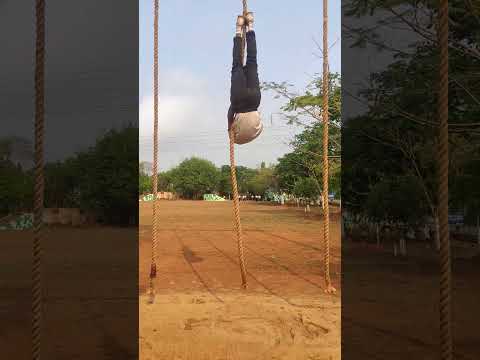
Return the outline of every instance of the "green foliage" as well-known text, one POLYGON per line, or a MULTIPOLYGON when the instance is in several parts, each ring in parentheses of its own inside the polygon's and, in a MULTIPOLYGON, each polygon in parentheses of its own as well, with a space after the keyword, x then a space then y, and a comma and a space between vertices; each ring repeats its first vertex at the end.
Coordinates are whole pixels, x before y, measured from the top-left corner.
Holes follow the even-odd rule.
POLYGON ((139 194, 147 194, 152 193, 153 189, 152 182, 152 177, 145 174, 140 173, 139 180, 139 194))
MULTIPOLYGON (((252 169, 242 166, 236 166, 237 183, 238 189, 240 194, 245 194, 249 191, 248 184, 250 180, 254 177, 256 173, 256 169, 252 169)), ((218 191, 222 196, 231 197, 232 189, 230 165, 223 165, 220 169, 220 178, 219 182, 218 191)))
MULTIPOLYGON (((277 97, 285 98, 287 102, 282 108, 290 124, 300 126, 304 129, 294 137, 290 144, 294 150, 279 159, 275 173, 278 179, 279 188, 283 191, 292 193, 296 184, 303 179, 312 179, 311 183, 316 184, 317 192, 322 183, 323 163, 322 155, 323 151, 323 124, 322 120, 323 88, 322 76, 316 74, 302 95, 290 91, 292 86, 285 82, 281 83, 270 82, 263 84, 263 89, 275 92, 277 97)), ((341 163, 340 159, 341 149, 341 85, 340 74, 332 73, 329 78, 329 141, 328 145, 329 167, 329 190, 339 196, 341 192, 341 163)))
MULTIPOLYGON (((185 160, 176 167, 169 170, 158 175, 158 185, 159 191, 171 191, 176 193, 185 199, 201 199, 205 193, 217 193, 228 198, 232 193, 231 182, 230 165, 224 165, 219 169, 212 163, 207 160, 194 157, 185 160)), ((278 188, 275 166, 268 166, 263 163, 258 169, 253 169, 242 166, 236 167, 238 189, 240 194, 250 194, 263 196, 267 190, 276 191, 278 188)), ((145 175, 140 174, 140 182, 150 183, 145 175)), ((149 189, 146 185, 141 189, 149 189)))
POLYGON ((294 151, 289 153, 278 159, 278 163, 275 169, 275 173, 278 180, 278 185, 280 190, 289 193, 293 193, 293 189, 297 181, 302 178, 309 177, 310 175, 308 167, 303 164, 303 154, 294 151))
POLYGON ((15 165, 9 160, 0 160, 0 173, 2 174, 0 177, 0 215, 4 215, 27 209, 31 209, 33 202, 33 175, 31 172, 25 173, 20 167, 15 165))
POLYGON ((320 194, 319 190, 318 185, 314 179, 310 178, 300 178, 295 184, 293 189, 293 193, 296 197, 305 199, 310 200, 315 200, 320 194))
POLYGON ((169 171, 162 172, 158 174, 158 181, 157 183, 158 191, 169 192, 174 192, 173 179, 174 172, 171 170, 169 171))
MULTIPOLYGON (((294 86, 286 82, 279 83, 275 82, 266 82, 262 83, 262 89, 268 91, 272 91, 276 94, 274 98, 282 98, 288 101, 282 106, 282 110, 286 116, 289 124, 295 124, 303 126, 310 124, 312 120, 322 121, 323 88, 323 80, 321 75, 315 74, 312 80, 307 86, 303 94, 296 93, 290 89, 294 86)), ((339 129, 341 124, 341 81, 340 74, 336 73, 330 73, 328 90, 329 94, 329 115, 330 125, 339 129)))
POLYGON ((15 212, 32 209, 33 201, 33 174, 31 171, 25 172, 20 165, 13 162, 12 157, 11 159, 14 146, 20 147, 24 149, 28 148, 29 144, 25 139, 14 137, 2 137, 0 141, 0 216, 15 212))
MULTIPOLYGON (((137 213, 139 186, 136 182, 138 178, 138 128, 128 126, 120 130, 111 130, 98 139, 94 146, 61 162, 47 163, 44 168, 45 187, 44 200, 45 207, 79 207, 83 210, 94 213, 105 223, 112 224, 125 225, 136 219, 137 213)), ((13 212, 21 209, 26 210, 32 210, 33 186, 33 171, 25 171, 8 161, 9 149, 2 141, 1 150, 0 170, 2 174, 0 181, 0 211, 4 213, 13 212)))
POLYGON ((275 176, 275 171, 274 167, 266 167, 263 162, 263 167, 261 166, 257 171, 255 175, 248 180, 247 185, 248 191, 250 194, 263 196, 268 190, 276 190, 277 186, 275 176))
POLYGON ((119 131, 115 130, 110 131, 97 141, 96 145, 87 152, 78 155, 74 161, 73 167, 79 172, 76 190, 80 207, 100 214, 105 222, 113 224, 128 224, 131 219, 137 216, 138 194, 138 129, 130 126, 119 131))
POLYGON ((194 157, 183 161, 171 171, 171 182, 176 193, 178 193, 182 198, 191 199, 202 199, 203 194, 216 192, 220 179, 220 173, 213 163, 207 160, 194 157))
MULTIPOLYGON (((349 210, 377 218, 384 216, 403 221, 412 221, 408 214, 401 211, 402 202, 413 216, 421 217, 426 208, 431 216, 436 214, 438 186, 437 164, 438 144, 438 73, 439 55, 435 29, 437 25, 437 1, 372 1, 354 0, 345 9, 347 16, 361 16, 383 10, 390 14, 390 20, 376 23, 370 28, 352 28, 346 32, 356 40, 353 46, 361 46, 370 43, 385 51, 390 51, 394 56, 392 63, 384 70, 371 76, 369 86, 359 94, 359 99, 369 105, 368 113, 348 120, 344 129, 343 167, 342 182, 343 196, 348 197, 349 210), (377 33, 385 26, 408 23, 414 33, 426 35, 413 38, 408 53, 381 43, 377 33)), ((480 70, 480 55, 475 47, 480 37, 479 9, 471 1, 455 0, 449 2, 450 23, 449 34, 449 133, 450 163, 449 193, 450 205, 457 208, 466 208, 471 213, 480 213, 480 193, 476 184, 480 183, 480 163, 477 159, 480 152, 479 130, 480 126, 480 77, 471 75, 480 70)))
POLYGON ((412 199, 417 199, 422 197, 422 189, 417 178, 410 176, 393 179, 385 179, 374 185, 368 195, 366 202, 366 213, 369 218, 375 222, 388 221, 399 221, 406 224, 420 224, 430 212, 425 202, 419 201, 412 201, 412 199))

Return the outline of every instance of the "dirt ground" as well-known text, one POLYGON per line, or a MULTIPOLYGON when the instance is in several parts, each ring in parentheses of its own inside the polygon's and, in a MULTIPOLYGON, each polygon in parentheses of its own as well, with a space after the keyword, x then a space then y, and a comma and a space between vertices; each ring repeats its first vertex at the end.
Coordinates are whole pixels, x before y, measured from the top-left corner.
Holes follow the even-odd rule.
MULTIPOLYGON (((158 233, 156 295, 154 304, 149 304, 145 292, 148 286, 151 250, 151 203, 141 203, 140 212, 139 280, 140 286, 140 360, 170 359, 185 360, 284 359, 340 359, 340 291, 334 296, 324 294, 322 235, 322 221, 318 214, 305 215, 304 210, 249 202, 241 202, 241 210, 249 288, 245 292, 241 287, 236 240, 233 228, 231 202, 161 201, 159 205, 160 228, 158 233)), ((334 215, 331 227, 331 272, 335 287, 340 290, 340 228, 338 216, 334 215)))
MULTIPOLYGON (((42 242, 43 254, 42 278, 44 294, 41 347, 42 359, 70 360, 75 359, 136 359, 137 348, 138 300, 138 262, 135 256, 138 252, 137 228, 111 228, 107 227, 79 228, 56 227, 45 229, 42 242)), ((0 359, 31 360, 31 276, 33 231, 0 231, 0 359)))
MULTIPOLYGON (((161 201, 160 206, 161 230, 159 235, 157 293, 155 305, 148 305, 145 296, 149 266, 150 217, 149 204, 143 204, 139 244, 137 228, 46 228, 44 240, 44 279, 45 295, 42 346, 42 358, 64 360, 77 359, 137 359, 138 345, 143 359, 324 359, 340 357, 340 293, 332 297, 323 293, 321 237, 321 217, 308 217, 300 210, 256 204, 242 204, 242 210, 250 288, 247 292, 241 291, 235 239, 231 224, 232 214, 231 203, 175 202, 161 201), (140 319, 140 340, 137 332, 140 319)), ((342 246, 342 354, 344 359, 439 359, 439 264, 428 251, 409 245, 409 258, 394 258, 388 245, 383 249, 345 242, 342 246)), ((2 359, 30 359, 32 231, 0 231, 0 351, 2 359)), ((456 359, 480 360, 480 339, 478 334, 480 293, 480 257, 453 246, 453 334, 456 359)), ((332 273, 335 286, 339 289, 340 256, 338 226, 336 221, 332 226, 332 273)))
MULTIPOLYGON (((340 348, 340 294, 329 296, 323 294, 321 235, 321 219, 314 215, 308 217, 300 210, 255 204, 242 203, 242 217, 244 226, 249 288, 248 292, 241 291, 235 237, 232 228, 232 203, 161 201, 160 206, 157 293, 155 305, 147 305, 144 293, 148 279, 151 232, 150 204, 141 204, 140 244, 137 228, 89 227, 82 228, 54 227, 45 228, 43 240, 43 264, 42 269, 44 294, 41 348, 42 358, 63 360, 80 359, 136 359, 139 346, 142 359, 338 359, 340 348)), ((31 359, 31 297, 32 231, 0 231, 0 339, 1 359, 31 359)), ((335 285, 339 289, 339 229, 332 223, 332 275, 335 285)))
MULTIPOLYGON (((439 320, 440 276, 440 268, 438 256, 424 245, 410 244, 408 258, 394 257, 390 245, 378 249, 373 245, 344 242, 342 246, 342 273, 343 277, 342 318, 342 339, 346 339, 342 344, 342 357, 346 359, 378 359, 401 360, 408 358, 416 359, 435 360, 440 358, 440 324, 439 320)), ((480 320, 478 305, 480 301, 480 260, 477 249, 462 249, 454 245, 452 249, 452 326, 454 358, 469 360, 480 359, 480 337, 478 331, 480 320)))

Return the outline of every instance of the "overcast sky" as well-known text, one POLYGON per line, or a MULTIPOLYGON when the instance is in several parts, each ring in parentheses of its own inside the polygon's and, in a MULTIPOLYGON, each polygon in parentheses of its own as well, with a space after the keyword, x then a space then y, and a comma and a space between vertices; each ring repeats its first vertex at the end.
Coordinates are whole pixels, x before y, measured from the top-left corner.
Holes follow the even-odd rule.
MULTIPOLYGON (((45 155, 47 161, 61 160, 92 145, 106 129, 123 127, 127 122, 140 123, 140 161, 151 161, 153 120, 152 102, 153 74, 153 0, 139 1, 139 10, 135 3, 110 0, 63 0, 46 4, 46 100, 45 155)), ((236 16, 242 11, 241 2, 178 0, 160 3, 159 55, 160 69, 160 169, 168 169, 187 157, 195 155, 210 159, 218 165, 228 164, 228 138, 226 128, 226 113, 229 105, 230 67, 236 16)), ((322 60, 313 54, 318 51, 314 41, 322 41, 322 2, 317 0, 303 0, 292 6, 278 6, 279 2, 271 0, 252 1, 248 2, 256 17, 260 81, 291 82, 300 93, 315 73, 322 72, 322 60)), ((0 57, 0 136, 18 136, 33 141, 34 8, 30 2, 14 0, 0 0, 0 44, 3 50, 0 57)), ((341 43, 341 14, 339 1, 329 1, 329 18, 330 68, 332 72, 342 72, 342 84, 353 91, 357 82, 364 85, 370 71, 378 71, 391 61, 391 55, 371 50, 349 50, 347 42, 341 43)), ((296 131, 277 115, 284 101, 273 99, 273 93, 263 92, 261 108, 265 127, 263 134, 252 143, 237 147, 237 164, 255 167, 262 162, 272 163, 289 150, 287 144, 296 131)), ((365 109, 355 101, 344 97, 343 115, 347 117, 365 109)), ((399 45, 406 34, 394 30, 390 36, 392 43, 399 45)), ((371 18, 361 20, 371 23, 371 18)))
MULTIPOLYGON (((128 1, 105 0, 64 0, 46 2, 45 103, 45 156, 47 161, 61 160, 91 146, 105 130, 122 127, 129 122, 138 123, 138 5, 128 1)), ((19 136, 33 143, 35 28, 35 9, 33 1, 0 0, 0 136, 19 136)))
MULTIPOLYGON (((65 0, 46 4, 46 107, 45 154, 47 161, 60 160, 91 145, 105 130, 140 120, 140 160, 152 160, 153 1, 139 1, 139 15, 130 2, 84 0, 80 2, 65 0), (139 33, 131 31, 138 26, 139 33), (140 107, 137 114, 136 99, 140 107)), ((241 2, 178 0, 160 3, 159 55, 160 69, 160 169, 170 168, 186 157, 194 155, 210 159, 218 165, 228 164, 228 138, 226 128, 226 113, 229 105, 230 67, 236 16, 242 9, 241 2)), ((292 6, 278 6, 279 2, 271 0, 252 1, 248 3, 256 17, 260 81, 291 82, 301 92, 313 75, 322 71, 322 61, 313 54, 317 51, 315 40, 322 41, 322 2, 317 0, 304 0, 292 6)), ((34 9, 29 1, 0 0, 0 43, 3 49, 0 59, 0 104, 1 120, 9 126, 2 126, 1 136, 18 136, 33 140, 34 9)), ((294 132, 277 114, 283 101, 273 100, 273 93, 263 92, 261 109, 265 127, 264 133, 252 143, 237 147, 237 164, 256 167, 261 161, 272 162, 289 150, 287 144, 294 132)), ((340 71, 340 2, 330 1, 330 66, 332 71, 340 71)))
MULTIPOLYGON (((209 159, 218 165, 229 164, 226 114, 229 104, 230 73, 232 46, 236 17, 242 10, 241 2, 177 0, 169 2, 160 2, 159 53, 160 98, 159 103, 159 167, 164 170, 174 166, 187 157, 198 156, 209 159)), ((322 61, 313 54, 318 51, 314 41, 322 42, 322 2, 315 0, 303 0, 292 6, 279 6, 278 0, 249 1, 250 10, 255 13, 260 81, 289 81, 300 92, 314 75, 322 71, 322 61)), ((140 161, 152 161, 153 108, 153 1, 140 1, 140 8, 139 56, 140 147, 140 161)), ((278 115, 270 116, 279 112, 283 101, 275 100, 272 93, 263 92, 260 110, 263 116, 265 129, 263 134, 252 143, 237 147, 237 164, 254 167, 263 162, 272 163, 289 150, 287 143, 295 131, 278 115)), ((330 1, 329 17, 330 21, 330 70, 340 73, 341 53, 340 1, 330 1)))

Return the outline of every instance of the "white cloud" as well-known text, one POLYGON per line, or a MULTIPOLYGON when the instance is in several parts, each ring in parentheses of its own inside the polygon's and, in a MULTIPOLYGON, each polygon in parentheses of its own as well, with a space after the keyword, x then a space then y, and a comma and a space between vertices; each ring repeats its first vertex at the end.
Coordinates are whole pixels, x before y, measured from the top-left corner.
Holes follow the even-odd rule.
MULTIPOLYGON (((200 105, 201 100, 195 97, 189 96, 163 95, 159 100, 159 119, 159 133, 161 137, 179 135, 184 129, 188 127, 197 110, 200 105)), ((141 136, 152 136, 153 132, 153 116, 154 112, 153 105, 153 96, 142 99, 140 106, 140 132, 141 136)))
MULTIPOLYGON (((208 98, 206 88, 206 82, 202 79, 193 75, 191 72, 180 68, 176 68, 164 72, 160 72, 159 91, 159 131, 160 137, 168 137, 180 135, 196 123, 197 119, 200 115, 205 117, 206 105, 208 98)), ((140 134, 144 137, 153 135, 153 95, 150 93, 141 99, 139 112, 140 118, 140 134)))

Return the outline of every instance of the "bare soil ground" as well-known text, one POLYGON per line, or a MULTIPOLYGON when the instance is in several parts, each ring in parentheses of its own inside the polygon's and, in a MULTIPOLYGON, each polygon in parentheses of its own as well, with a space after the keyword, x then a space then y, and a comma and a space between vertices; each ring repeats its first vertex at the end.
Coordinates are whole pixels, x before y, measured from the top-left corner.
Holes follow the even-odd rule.
MULTIPOLYGON (((136 291, 138 278, 138 263, 134 256, 138 253, 137 228, 113 228, 101 227, 76 229, 63 227, 45 228, 43 241, 43 264, 42 271, 44 294, 41 348, 42 348, 42 359, 134 359, 137 351, 138 295, 136 291)), ((33 233, 29 231, 0 231, 0 359, 31 360, 31 274, 33 233)))
MULTIPOLYGON (((139 262, 140 304, 140 360, 170 359, 187 360, 282 359, 340 359, 340 291, 334 296, 324 294, 322 235, 322 220, 318 214, 305 215, 302 209, 282 207, 242 201, 241 208, 249 286, 247 292, 241 289, 238 255, 231 202, 161 201, 159 205, 160 228, 158 233, 156 295, 154 304, 148 304, 146 293, 150 266, 152 230, 151 203, 141 203, 139 262)), ((338 216, 333 216, 330 232, 332 245, 331 256, 332 277, 336 288, 340 290, 340 228, 338 216)))
MULTIPOLYGON (((43 282, 45 291, 44 314, 42 330, 42 358, 63 360, 80 359, 135 359, 139 344, 142 359, 338 359, 340 355, 340 293, 332 297, 323 294, 322 241, 321 218, 317 215, 306 217, 302 210, 255 204, 242 203, 242 216, 245 233, 246 255, 250 289, 246 292, 241 290, 231 203, 161 201, 160 206, 157 293, 155 305, 147 305, 144 293, 148 280, 151 233, 151 204, 141 204, 140 243, 137 228, 86 227, 82 228, 54 227, 45 229, 43 244, 43 282), (137 332, 140 316, 140 340, 137 332)), ((31 359, 31 274, 33 233, 29 231, 0 231, 0 358, 22 360, 31 359)), ((332 223, 332 273, 337 289, 340 269, 339 226, 332 223)))
MULTIPOLYGON (((321 217, 307 216, 300 210, 256 204, 241 203, 250 287, 247 292, 241 291, 235 237, 232 228, 232 203, 175 202, 161 201, 160 206, 160 224, 157 293, 155 305, 148 305, 144 296, 148 281, 151 222, 150 204, 141 204, 140 243, 137 243, 137 229, 99 228, 47 228, 44 241, 44 282, 46 293, 42 359, 137 359, 137 316, 140 316, 140 359, 338 359, 340 355, 340 293, 333 297, 323 294, 322 235, 321 217), (137 284, 140 280, 140 309, 137 284)), ((439 359, 439 265, 430 256, 410 245, 408 259, 394 258, 389 244, 383 249, 346 243, 342 245, 343 306, 342 317, 343 355, 345 359, 439 359)), ((0 359, 30 359, 32 231, 0 231, 0 359)), ((467 258, 459 248, 453 247, 453 333, 456 359, 480 359, 480 340, 478 335, 480 292, 480 258, 467 258)), ((340 254, 339 224, 332 220, 332 272, 335 285, 339 290, 340 254)))
MULTIPOLYGON (((423 244, 411 242, 408 247, 409 255, 405 258, 393 256, 392 244, 386 244, 381 248, 377 248, 375 244, 364 244, 345 241, 342 245, 342 273, 343 277, 342 318, 342 356, 346 359, 378 359, 401 360, 408 358, 414 359, 435 360, 440 358, 441 343, 439 313, 440 285, 440 267, 438 255, 423 244)), ((474 256, 479 250, 463 248, 452 242, 452 326, 454 358, 468 360, 480 359, 480 337, 478 331, 480 316, 478 309, 480 302, 480 258, 474 256)))

